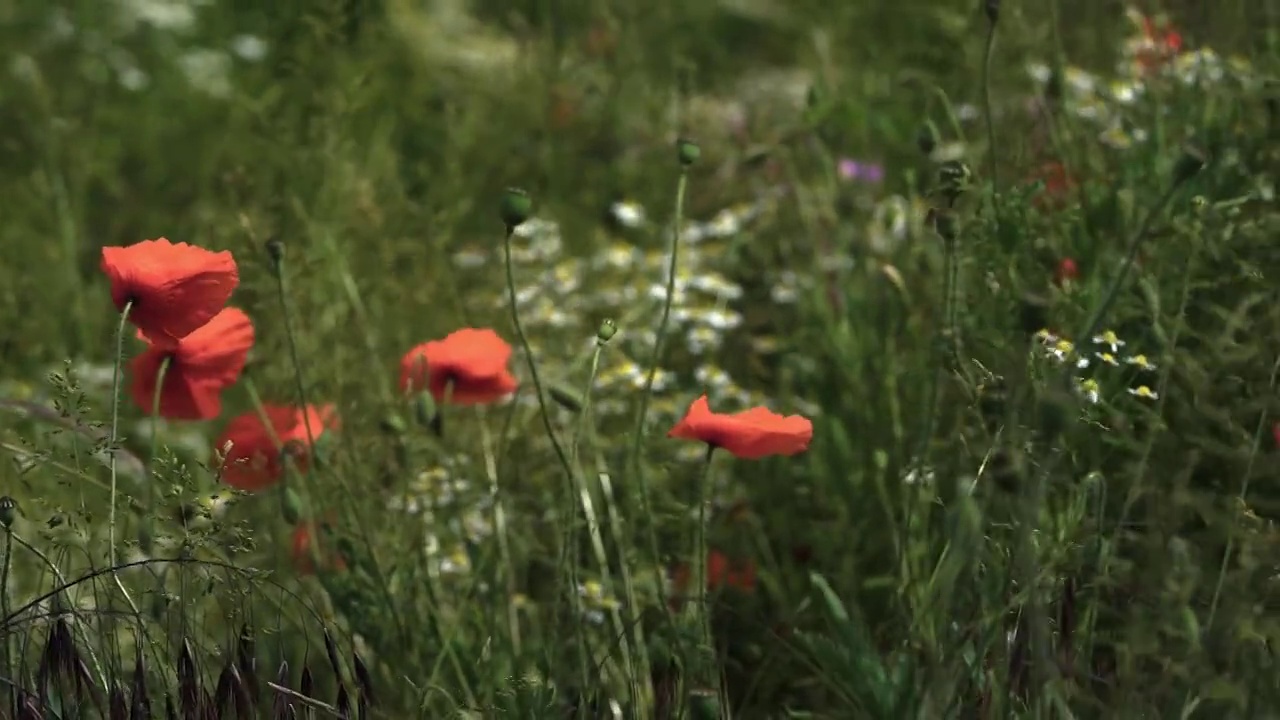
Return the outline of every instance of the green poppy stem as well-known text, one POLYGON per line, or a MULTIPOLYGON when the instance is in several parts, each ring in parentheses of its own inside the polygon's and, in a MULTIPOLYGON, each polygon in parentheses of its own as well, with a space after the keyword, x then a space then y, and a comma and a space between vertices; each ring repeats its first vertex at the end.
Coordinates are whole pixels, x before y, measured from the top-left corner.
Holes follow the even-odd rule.
POLYGON ((111 407, 111 419, 108 442, 110 490, 108 564, 113 567, 116 563, 116 505, 118 490, 118 474, 116 454, 116 445, 118 441, 120 384, 124 350, 124 336, 131 311, 134 303, 131 299, 125 305, 120 314, 116 335, 116 344, 113 362, 113 373, 111 407))
MULTIPOLYGON (((159 441, 160 408, 164 384, 173 359, 169 356, 165 356, 162 360, 157 372, 151 407, 151 428, 150 449, 147 461, 149 468, 153 468, 158 451, 159 441)), ((145 483, 146 500, 145 505, 147 514, 143 521, 145 525, 140 537, 144 545, 144 552, 150 552, 150 546, 153 535, 155 510, 154 493, 154 487, 155 480, 150 472, 145 483)))

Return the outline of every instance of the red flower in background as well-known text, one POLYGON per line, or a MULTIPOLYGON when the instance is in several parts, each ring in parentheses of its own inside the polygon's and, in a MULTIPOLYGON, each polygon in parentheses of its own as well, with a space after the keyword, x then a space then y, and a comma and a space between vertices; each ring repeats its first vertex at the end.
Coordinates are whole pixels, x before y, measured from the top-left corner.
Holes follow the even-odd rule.
POLYGON ((132 301, 129 319, 150 342, 161 347, 173 347, 181 339, 207 323, 221 310, 238 284, 238 269, 230 251, 214 252, 162 238, 140 242, 126 247, 106 247, 102 249, 101 268, 110 280, 112 300, 120 312, 132 301))
POLYGON ((718 414, 710 410, 707 398, 704 394, 694 402, 685 416, 668 432, 668 437, 701 441, 717 448, 723 448, 738 458, 755 459, 775 455, 794 455, 807 449, 812 437, 812 423, 802 416, 783 416, 760 407, 733 414, 718 414))
POLYGON ((1055 210, 1060 209, 1067 205, 1077 186, 1077 182, 1068 172, 1063 164, 1057 161, 1051 161, 1042 164, 1031 177, 1032 181, 1042 181, 1045 189, 1034 197, 1034 204, 1042 210, 1055 210))
POLYGON ((347 566, 345 559, 341 554, 328 555, 324 552, 322 541, 331 529, 331 522, 326 520, 318 523, 313 521, 300 523, 296 526, 292 535, 291 555, 298 573, 302 575, 311 575, 317 571, 312 549, 315 544, 315 556, 319 557, 321 570, 345 570, 347 566))
POLYGON ((1079 275, 1077 264, 1073 258, 1067 257, 1059 261, 1054 270, 1054 283, 1060 288, 1066 287, 1071 282, 1075 281, 1079 275))
POLYGON ((1140 67, 1148 71, 1156 69, 1166 64, 1182 50, 1183 38, 1168 18, 1161 15, 1154 19, 1146 15, 1136 14, 1136 19, 1140 27, 1140 35, 1132 44, 1133 54, 1140 67))
POLYGON ((462 405, 486 404, 500 400, 515 391, 518 385, 516 380, 506 367, 513 351, 492 329, 465 328, 453 332, 442 340, 430 341, 417 346, 406 353, 401 360, 400 388, 405 394, 427 390, 439 401, 444 401, 447 395, 450 403, 462 405))
POLYGON ((239 379, 254 339, 254 328, 248 316, 237 308, 227 307, 206 324, 178 341, 174 348, 152 345, 129 363, 132 379, 131 394, 136 404, 147 413, 152 412, 159 370, 165 359, 170 359, 159 398, 159 416, 173 420, 202 420, 214 418, 221 412, 221 391, 239 379))
POLYGON ((220 474, 223 482, 242 491, 257 492, 277 483, 284 474, 286 452, 299 470, 306 470, 309 456, 309 439, 318 439, 328 430, 338 428, 339 422, 331 404, 320 407, 309 406, 304 409, 278 406, 267 406, 262 409, 270 428, 256 412, 249 412, 232 419, 214 446, 219 450, 229 447, 220 474))
MULTIPOLYGON (((754 592, 757 584, 757 569, 755 563, 749 560, 733 562, 723 553, 715 549, 708 551, 706 574, 707 591, 714 591, 729 588, 748 593, 754 592)), ((681 563, 672 569, 670 576, 673 597, 669 601, 673 610, 678 610, 689 590, 692 580, 692 572, 689 563, 681 563)))
POLYGON ((1277 448, 1280 448, 1280 422, 1278 422, 1273 425, 1273 437, 1277 448))

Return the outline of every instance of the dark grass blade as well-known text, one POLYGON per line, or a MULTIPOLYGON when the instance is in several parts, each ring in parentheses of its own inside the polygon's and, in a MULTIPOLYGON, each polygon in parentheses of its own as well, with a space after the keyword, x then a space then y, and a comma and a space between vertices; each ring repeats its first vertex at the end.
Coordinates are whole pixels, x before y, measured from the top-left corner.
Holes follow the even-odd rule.
POLYGON ((364 715, 365 706, 373 706, 376 702, 371 675, 367 667, 359 654, 353 651, 352 656, 354 670, 357 682, 361 695, 362 715, 364 715))
POLYGON ((177 674, 178 682, 179 708, 185 720, 200 720, 201 696, 194 655, 188 639, 184 638, 178 660, 177 674))
MULTIPOLYGON (((275 693, 272 702, 272 717, 276 720, 281 720, 288 717, 288 711, 293 708, 287 697, 282 693, 275 693)), ((287 661, 282 661, 279 667, 276 675, 275 684, 282 687, 288 687, 289 683, 289 667, 287 661)))

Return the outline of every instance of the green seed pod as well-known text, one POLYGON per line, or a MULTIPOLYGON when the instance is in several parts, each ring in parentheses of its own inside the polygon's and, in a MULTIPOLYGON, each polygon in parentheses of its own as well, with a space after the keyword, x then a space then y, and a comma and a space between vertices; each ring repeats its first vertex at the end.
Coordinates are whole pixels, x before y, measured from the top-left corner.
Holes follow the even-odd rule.
POLYGON ((692 140, 685 138, 680 138, 676 144, 678 160, 683 167, 689 167, 696 163, 700 158, 701 151, 699 146, 692 140))
POLYGON ((615 322, 611 319, 605 319, 601 324, 597 333, 597 339, 600 344, 606 343, 614 337, 618 330, 615 322))
POLYGON ((286 485, 283 489, 281 495, 281 508, 282 516, 286 523, 293 525, 297 524, 303 515, 303 506, 300 496, 290 487, 286 485))
POLYGON ((500 216, 508 230, 512 229, 525 222, 532 216, 532 199, 526 191, 518 188, 508 188, 503 194, 500 204, 500 216))
POLYGON ((16 501, 8 495, 0 497, 0 525, 7 529, 11 527, 16 520, 18 509, 16 501))

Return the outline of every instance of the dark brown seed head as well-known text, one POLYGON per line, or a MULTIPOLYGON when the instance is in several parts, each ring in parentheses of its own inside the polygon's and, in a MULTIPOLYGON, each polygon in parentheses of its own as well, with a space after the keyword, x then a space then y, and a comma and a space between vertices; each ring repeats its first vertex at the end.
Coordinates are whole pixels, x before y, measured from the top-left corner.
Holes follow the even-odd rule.
POLYGON ((323 637, 325 649, 328 661, 336 676, 342 678, 342 669, 337 650, 336 645, 328 628, 324 628, 323 633, 323 637))
POLYGON ((179 705, 184 720, 194 720, 199 717, 200 701, 200 692, 194 655, 189 640, 184 638, 179 656, 177 669, 179 705))

